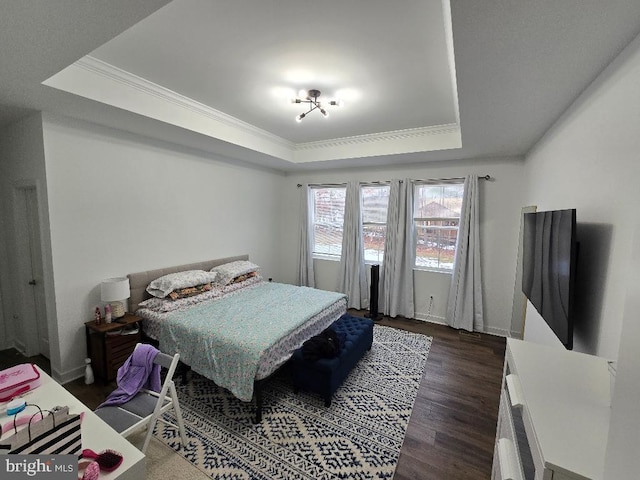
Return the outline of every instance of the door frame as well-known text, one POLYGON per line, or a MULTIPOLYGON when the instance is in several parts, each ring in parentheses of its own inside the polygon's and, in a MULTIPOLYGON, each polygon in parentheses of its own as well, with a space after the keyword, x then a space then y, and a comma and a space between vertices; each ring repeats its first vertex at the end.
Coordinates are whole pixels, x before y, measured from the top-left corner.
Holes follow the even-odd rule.
POLYGON ((49 339, 50 333, 47 303, 47 283, 45 279, 44 251, 43 246, 43 224, 41 189, 38 179, 24 179, 13 182, 13 222, 14 226, 13 243, 15 250, 15 260, 16 276, 20 281, 21 269, 21 259, 29 258, 32 263, 31 268, 38 270, 40 278, 36 278, 42 291, 38 302, 38 293, 32 290, 28 290, 19 281, 13 286, 14 298, 18 299, 17 309, 19 318, 13 322, 21 322, 21 326, 14 323, 14 342, 17 346, 21 345, 26 356, 33 356, 41 353, 50 358, 51 351, 49 339), (36 218, 26 219, 18 218, 20 214, 28 214, 29 210, 26 203, 21 205, 27 197, 26 190, 32 190, 35 194, 35 211, 30 213, 36 218), (19 244, 17 234, 18 228, 27 229, 26 233, 36 244, 25 247, 19 244), (33 301, 36 314, 35 318, 27 314, 27 305, 28 301, 33 301), (44 334, 49 347, 47 352, 43 352, 40 346, 40 339, 44 334), (29 222, 35 220, 37 231, 29 234, 30 227, 29 222), (39 263, 36 267, 32 267, 35 260, 39 263), (33 259, 33 251, 39 258, 33 259), (18 332, 22 332, 22 336, 18 336, 18 332), (36 332, 36 336, 29 333, 36 332), (35 238, 31 238, 35 234, 35 238))
POLYGON ((521 208, 520 217, 520 224, 518 242, 518 247, 516 263, 515 280, 512 302, 512 313, 509 336, 511 337, 523 339, 526 319, 527 299, 522 290, 522 277, 523 273, 522 268, 523 243, 524 217, 525 213, 535 213, 537 210, 537 205, 529 205, 521 208))

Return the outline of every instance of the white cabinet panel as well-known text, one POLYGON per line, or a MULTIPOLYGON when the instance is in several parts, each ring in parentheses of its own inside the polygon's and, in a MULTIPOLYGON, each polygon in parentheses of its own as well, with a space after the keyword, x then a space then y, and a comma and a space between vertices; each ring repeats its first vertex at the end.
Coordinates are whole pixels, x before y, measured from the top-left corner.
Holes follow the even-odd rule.
POLYGON ((508 338, 499 416, 494 456, 493 479, 538 480, 598 480, 602 477, 610 411, 609 384, 610 380, 607 361, 601 358, 508 338))

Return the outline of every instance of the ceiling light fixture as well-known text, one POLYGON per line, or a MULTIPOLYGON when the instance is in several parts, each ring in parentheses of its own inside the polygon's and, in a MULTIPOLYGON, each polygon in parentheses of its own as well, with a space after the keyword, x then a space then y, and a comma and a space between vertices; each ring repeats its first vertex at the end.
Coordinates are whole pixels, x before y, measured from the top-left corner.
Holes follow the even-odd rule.
MULTIPOLYGON (((324 117, 328 117, 328 113, 321 102, 318 101, 318 97, 322 94, 319 90, 315 89, 307 90, 307 94, 305 99, 299 98, 294 98, 290 101, 297 104, 300 103, 305 103, 309 104, 310 109, 306 112, 302 113, 296 117, 296 121, 299 122, 307 115, 313 111, 317 109, 324 117)), ((339 100, 333 100, 328 102, 328 105, 335 106, 341 106, 342 102, 339 100)))

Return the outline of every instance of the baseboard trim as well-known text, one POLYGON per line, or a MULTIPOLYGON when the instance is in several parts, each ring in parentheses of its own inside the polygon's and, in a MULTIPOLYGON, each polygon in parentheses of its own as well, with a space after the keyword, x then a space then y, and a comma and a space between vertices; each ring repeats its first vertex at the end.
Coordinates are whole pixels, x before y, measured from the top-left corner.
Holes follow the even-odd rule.
POLYGON ((416 312, 414 318, 417 320, 419 320, 442 325, 447 325, 445 317, 435 316, 422 313, 416 312))
POLYGON ((510 337, 510 333, 509 330, 500 328, 492 327, 485 327, 484 333, 489 334, 494 336, 498 336, 508 338, 510 337))
POLYGON ((23 342, 19 341, 16 339, 14 339, 13 346, 21 355, 26 356, 26 346, 23 342))
MULTIPOLYGON (((441 325, 448 325, 445 317, 436 316, 432 315, 425 315, 425 314, 416 312, 414 319, 418 320, 441 325)), ((508 338, 514 335, 512 333, 510 330, 494 327, 489 327, 485 326, 485 327, 481 333, 502 337, 508 338)))
POLYGON ((52 367, 52 377, 59 383, 63 385, 84 376, 85 366, 81 366, 73 369, 64 373, 60 373, 58 370, 54 371, 52 367))

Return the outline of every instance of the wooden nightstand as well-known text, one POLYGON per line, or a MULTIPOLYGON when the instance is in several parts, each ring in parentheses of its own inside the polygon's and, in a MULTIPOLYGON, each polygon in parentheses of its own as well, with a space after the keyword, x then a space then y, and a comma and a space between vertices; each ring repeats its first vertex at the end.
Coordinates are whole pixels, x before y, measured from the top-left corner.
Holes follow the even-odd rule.
POLYGON ((85 323, 87 347, 88 356, 91 360, 95 376, 101 379, 107 383, 116 378, 118 368, 122 365, 134 350, 136 343, 140 342, 142 337, 140 323, 143 318, 128 313, 117 322, 96 324, 92 321, 85 323), (135 328, 137 333, 123 333, 135 328))

